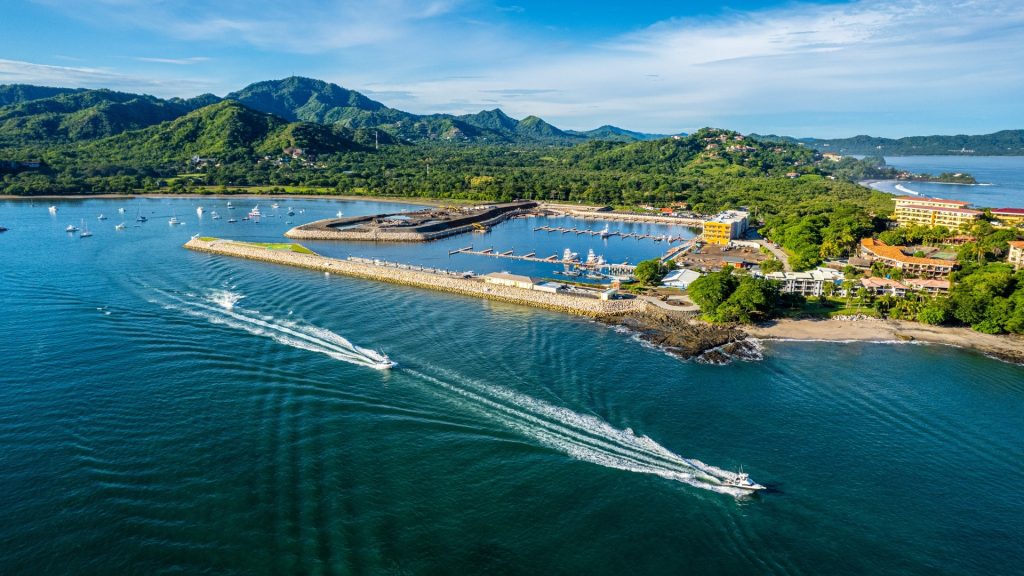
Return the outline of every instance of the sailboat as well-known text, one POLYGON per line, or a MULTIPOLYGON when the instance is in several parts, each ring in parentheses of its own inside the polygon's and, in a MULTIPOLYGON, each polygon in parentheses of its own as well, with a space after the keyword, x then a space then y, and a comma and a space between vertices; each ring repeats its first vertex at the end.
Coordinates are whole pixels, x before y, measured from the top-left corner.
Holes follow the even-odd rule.
POLYGON ((143 223, 147 221, 147 217, 141 214, 141 207, 140 207, 138 212, 138 216, 137 217, 136 222, 143 223))
POLYGON ((88 229, 87 225, 83 218, 82 222, 83 226, 83 229, 80 234, 80 238, 84 238, 91 237, 93 234, 88 229))

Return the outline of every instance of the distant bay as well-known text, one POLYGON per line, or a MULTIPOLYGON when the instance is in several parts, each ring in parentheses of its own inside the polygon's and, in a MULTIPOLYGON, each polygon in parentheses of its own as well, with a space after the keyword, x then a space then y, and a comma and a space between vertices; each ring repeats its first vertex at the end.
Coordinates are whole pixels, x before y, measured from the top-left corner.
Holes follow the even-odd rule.
POLYGON ((907 195, 907 190, 922 195, 968 201, 977 206, 997 208, 1008 207, 1024 207, 1024 156, 972 156, 952 155, 948 156, 917 156, 885 157, 886 163, 890 166, 916 173, 927 173, 935 175, 945 172, 965 172, 975 177, 979 185, 969 185, 917 182, 878 181, 870 184, 871 188, 898 195, 907 195))

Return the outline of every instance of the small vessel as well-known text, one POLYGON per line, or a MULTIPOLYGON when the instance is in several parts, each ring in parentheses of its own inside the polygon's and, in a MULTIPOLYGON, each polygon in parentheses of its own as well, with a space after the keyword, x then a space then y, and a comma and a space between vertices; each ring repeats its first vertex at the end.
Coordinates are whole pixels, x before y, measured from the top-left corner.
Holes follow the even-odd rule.
POLYGON ((202 217, 205 211, 203 207, 201 206, 200 206, 196 208, 197 215, 200 217, 202 217))
POLYGON ((71 233, 77 232, 79 229, 72 224, 70 224, 65 228, 66 232, 71 233))
POLYGON ((294 216, 295 214, 294 210, 290 208, 289 207, 287 214, 289 216, 294 216))
POLYGON ((259 219, 262 215, 259 209, 259 208, 258 204, 248 213, 248 217, 251 219, 259 219))
POLYGON ((233 202, 228 201, 226 205, 227 208, 229 209, 233 209, 234 207, 232 203, 233 202))
POLYGON ((374 363, 370 365, 375 369, 382 370, 387 370, 396 367, 397 363, 391 360, 385 353, 356 346, 355 348, 374 363))
POLYGON ((578 253, 572 251, 568 248, 566 248, 563 253, 563 261, 578 261, 579 259, 578 253))
POLYGON ((83 218, 82 222, 83 226, 83 229, 80 234, 79 233, 80 238, 85 238, 90 237, 94 234, 88 230, 83 218))
POLYGON ((57 206, 53 205, 50 205, 48 209, 50 214, 56 214, 58 209, 57 206))
POLYGON ((141 214, 141 208, 139 208, 138 217, 137 215, 136 222, 138 222, 143 223, 147 221, 147 217, 141 214))
POLYGON ((277 209, 280 207, 278 203, 274 202, 271 206, 272 209, 277 209))
POLYGON ((125 208, 123 207, 119 207, 117 210, 119 214, 124 214, 125 212, 125 208))
POLYGON ((336 216, 337 218, 341 218, 343 217, 343 213, 340 209, 339 211, 337 211, 336 216))
POLYGON ((99 214, 97 218, 101 221, 104 220, 108 219, 103 213, 99 214))
POLYGON ((173 226, 182 224, 182 222, 176 218, 176 215, 172 214, 172 217, 168 220, 168 224, 173 226))
POLYGON ((732 487, 751 491, 764 490, 766 487, 755 482, 750 479, 748 474, 743 472, 742 466, 741 465, 736 473, 723 479, 723 484, 732 487))
POLYGON ((231 218, 226 222, 231 223, 236 223, 237 221, 236 219, 232 218, 231 218))
POLYGON ((211 219, 217 220, 215 219, 221 219, 221 217, 216 211, 212 211, 211 214, 211 219))
POLYGON ((126 225, 123 221, 115 226, 115 230, 120 231, 124 230, 126 229, 126 225))
POLYGON ((603 238, 607 238, 610 236, 610 232, 609 227, 607 224, 604 229, 600 231, 600 237, 603 238))

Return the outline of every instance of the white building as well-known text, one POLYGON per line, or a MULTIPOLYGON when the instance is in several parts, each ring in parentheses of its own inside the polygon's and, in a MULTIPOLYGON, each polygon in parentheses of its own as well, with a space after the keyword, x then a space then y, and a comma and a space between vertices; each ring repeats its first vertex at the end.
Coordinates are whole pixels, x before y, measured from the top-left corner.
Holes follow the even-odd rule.
POLYGON ((781 282, 780 290, 785 293, 795 293, 805 296, 822 296, 824 284, 832 284, 838 287, 844 279, 842 272, 833 269, 820 267, 813 270, 804 272, 774 272, 764 275, 769 279, 781 282))
POLYGON ((684 269, 676 269, 668 273, 662 280, 662 286, 674 287, 684 290, 695 280, 702 276, 700 273, 692 270, 684 269))
POLYGON ((498 272, 485 275, 483 278, 486 283, 516 287, 531 290, 534 288, 534 282, 530 277, 526 276, 513 274, 506 272, 498 272))

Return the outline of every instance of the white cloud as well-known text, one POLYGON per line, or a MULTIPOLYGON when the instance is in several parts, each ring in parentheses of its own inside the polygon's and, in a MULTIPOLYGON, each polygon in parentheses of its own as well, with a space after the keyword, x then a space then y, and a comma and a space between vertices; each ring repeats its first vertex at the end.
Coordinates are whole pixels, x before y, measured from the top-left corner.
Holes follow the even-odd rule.
POLYGON ((584 50, 541 54, 496 68, 488 66, 475 71, 482 79, 390 83, 380 89, 403 90, 418 95, 419 108, 462 112, 449 106, 453 94, 478 107, 505 90, 518 95, 503 102, 512 115, 537 114, 568 127, 581 128, 611 122, 651 131, 671 131, 713 125, 802 134, 832 132, 900 131, 893 116, 909 124, 935 124, 934 131, 968 129, 978 120, 978 108, 1002 99, 1003 118, 990 118, 994 127, 1024 121, 1013 96, 1024 88, 1024 34, 1024 6, 996 0, 956 0, 912 1, 864 0, 850 4, 821 6, 793 5, 780 9, 708 19, 667 21, 584 50))
POLYGON ((58 66, 12 60, 0 59, 0 84, 15 83, 65 87, 106 88, 127 91, 148 93, 166 97, 174 96, 193 95, 209 91, 210 85, 204 81, 194 80, 161 80, 124 74, 100 68, 58 66))
POLYGON ((211 59, 207 57, 170 58, 152 57, 135 57, 134 60, 144 62, 180 65, 190 65, 205 62, 211 59))

